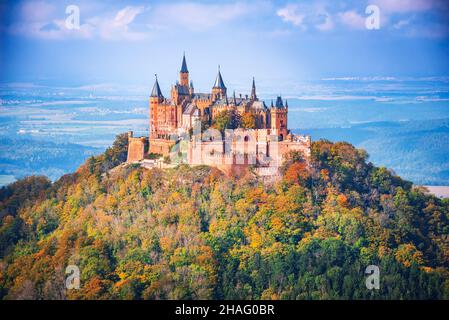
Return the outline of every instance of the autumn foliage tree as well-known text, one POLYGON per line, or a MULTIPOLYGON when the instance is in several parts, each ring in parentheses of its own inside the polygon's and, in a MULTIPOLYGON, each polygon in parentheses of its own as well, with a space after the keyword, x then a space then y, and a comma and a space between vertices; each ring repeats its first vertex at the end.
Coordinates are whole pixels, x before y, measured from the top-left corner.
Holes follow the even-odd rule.
POLYGON ((311 157, 306 159, 299 153, 290 155, 282 169, 282 178, 277 182, 265 183, 249 171, 239 178, 226 176, 217 169, 204 166, 190 167, 183 165, 167 170, 149 170, 129 164, 110 171, 125 159, 126 149, 125 136, 119 136, 116 143, 103 154, 89 159, 74 173, 65 176, 53 183, 42 177, 26 178, 0 190, 0 297, 4 299, 449 299, 449 202, 435 197, 384 168, 379 168, 367 161, 367 154, 346 143, 313 142, 311 157), (382 270, 381 289, 368 291, 365 286, 365 267, 375 264, 382 270), (80 290, 67 290, 64 286, 67 265, 77 265, 80 270, 80 290))

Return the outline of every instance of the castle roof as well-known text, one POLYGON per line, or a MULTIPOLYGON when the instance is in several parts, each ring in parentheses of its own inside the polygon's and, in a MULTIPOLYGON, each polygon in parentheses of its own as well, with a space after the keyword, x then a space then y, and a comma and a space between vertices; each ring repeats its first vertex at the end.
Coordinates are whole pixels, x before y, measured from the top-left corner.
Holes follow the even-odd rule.
POLYGON ((234 104, 234 105, 238 106, 249 102, 249 100, 245 98, 235 98, 235 95, 232 100, 232 101, 234 104))
POLYGON ((178 94, 183 95, 189 95, 190 93, 189 88, 186 86, 184 86, 177 84, 175 86, 176 91, 177 89, 178 94))
POLYGON ((193 96, 193 98, 196 98, 202 100, 210 100, 211 98, 211 94, 207 93, 194 93, 193 96))
POLYGON ((163 94, 162 93, 156 76, 155 84, 154 85, 150 96, 153 97, 163 98, 163 94))
POLYGON ((223 106, 228 106, 229 103, 228 102, 227 98, 221 98, 223 99, 218 99, 213 102, 212 106, 216 107, 223 106))
POLYGON ((183 56, 182 66, 180 72, 184 73, 188 73, 188 70, 185 57, 185 53, 183 56))
POLYGON ((190 103, 188 104, 187 105, 185 111, 184 110, 183 114, 188 115, 195 115, 195 113, 198 109, 194 104, 190 103))
POLYGON ((276 105, 275 103, 276 108, 284 108, 283 102, 281 96, 278 96, 276 100, 276 105))
POLYGON ((267 108, 267 107, 264 102, 265 101, 254 101, 252 105, 252 109, 253 108, 256 110, 266 110, 267 108))
POLYGON ((226 89, 226 85, 225 87, 224 82, 221 75, 220 68, 219 68, 218 72, 213 88, 226 89))

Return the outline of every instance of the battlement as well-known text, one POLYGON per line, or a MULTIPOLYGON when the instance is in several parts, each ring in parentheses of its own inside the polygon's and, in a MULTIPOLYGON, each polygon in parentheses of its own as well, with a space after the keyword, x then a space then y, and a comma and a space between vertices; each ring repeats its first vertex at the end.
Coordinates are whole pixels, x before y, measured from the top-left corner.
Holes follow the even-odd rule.
POLYGON ((128 134, 128 149, 127 162, 136 162, 142 160, 148 151, 149 142, 147 137, 134 137, 133 135, 133 131, 129 131, 128 134))

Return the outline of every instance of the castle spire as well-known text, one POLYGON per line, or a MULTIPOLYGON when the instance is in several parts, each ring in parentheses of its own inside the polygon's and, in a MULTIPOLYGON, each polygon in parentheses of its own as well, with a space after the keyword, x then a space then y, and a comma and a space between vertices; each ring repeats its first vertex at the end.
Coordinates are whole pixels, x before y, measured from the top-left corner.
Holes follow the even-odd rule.
POLYGON ((276 100, 276 105, 275 103, 276 108, 284 108, 283 101, 281 97, 282 96, 278 96, 276 100))
POLYGON ((220 64, 218 67, 218 72, 213 88, 224 89, 226 89, 226 87, 222 78, 220 70, 220 64))
POLYGON ((185 55, 185 53, 184 51, 183 57, 181 69, 179 75, 179 83, 181 86, 188 87, 189 85, 189 72, 187 66, 185 55))
POLYGON ((189 72, 187 67, 185 55, 185 51, 183 55, 182 66, 180 72, 184 73, 188 73, 189 72))
POLYGON ((253 77, 252 85, 251 96, 251 100, 255 101, 256 99, 257 101, 256 91, 255 82, 255 78, 253 77))
POLYGON ((150 97, 164 98, 160 88, 157 77, 157 74, 155 74, 155 81, 150 97))

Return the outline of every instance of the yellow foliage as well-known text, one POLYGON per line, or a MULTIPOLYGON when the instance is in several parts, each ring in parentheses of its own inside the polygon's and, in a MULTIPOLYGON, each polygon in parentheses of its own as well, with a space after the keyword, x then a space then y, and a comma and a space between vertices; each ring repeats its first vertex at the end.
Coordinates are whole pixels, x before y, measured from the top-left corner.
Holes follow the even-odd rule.
POLYGON ((406 244, 400 245, 396 252, 395 256, 396 260, 404 265, 404 266, 409 267, 414 263, 418 265, 422 265, 424 263, 423 256, 422 252, 417 249, 412 243, 410 243, 406 244))

